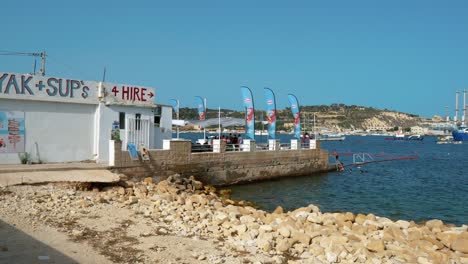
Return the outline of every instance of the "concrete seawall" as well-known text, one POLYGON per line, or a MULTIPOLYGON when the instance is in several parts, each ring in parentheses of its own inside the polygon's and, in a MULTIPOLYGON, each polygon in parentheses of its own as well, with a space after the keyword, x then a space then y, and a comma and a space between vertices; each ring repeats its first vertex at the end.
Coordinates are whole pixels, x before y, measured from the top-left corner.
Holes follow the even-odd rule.
POLYGON ((183 176, 194 176, 205 184, 216 185, 229 185, 239 183, 285 177, 303 176, 328 171, 328 151, 320 149, 320 145, 315 149, 282 150, 264 151, 241 151, 225 152, 223 147, 219 153, 209 152, 191 153, 191 141, 170 141, 170 150, 150 150, 150 161, 133 161, 127 151, 121 151, 121 143, 115 142, 115 156, 114 169, 127 175, 136 177, 153 176, 158 176, 163 179, 177 172, 183 176))

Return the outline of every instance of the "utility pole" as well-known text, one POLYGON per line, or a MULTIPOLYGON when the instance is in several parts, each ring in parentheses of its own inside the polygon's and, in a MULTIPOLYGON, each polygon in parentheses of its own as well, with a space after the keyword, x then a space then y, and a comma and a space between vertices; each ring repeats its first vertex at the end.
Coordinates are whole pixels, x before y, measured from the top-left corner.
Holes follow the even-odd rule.
POLYGON ((44 76, 45 76, 45 72, 46 58, 46 52, 44 51, 40 53, 40 54, 42 61, 41 75, 44 76))
MULTIPOLYGON (((8 56, 26 56, 41 57, 42 62, 41 73, 42 76, 45 76, 46 70, 46 56, 47 56, 45 51, 39 53, 37 52, 25 52, 5 51, 0 51, 0 57, 1 55, 8 56)), ((34 74, 35 76, 36 67, 36 63, 35 61, 34 68, 34 74)))

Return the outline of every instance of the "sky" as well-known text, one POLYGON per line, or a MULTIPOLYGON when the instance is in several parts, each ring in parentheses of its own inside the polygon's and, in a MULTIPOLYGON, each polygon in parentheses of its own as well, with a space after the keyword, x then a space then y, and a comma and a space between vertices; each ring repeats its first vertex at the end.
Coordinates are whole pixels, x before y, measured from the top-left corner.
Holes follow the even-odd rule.
MULTIPOLYGON (((45 50, 48 54, 45 75, 86 80, 101 80, 106 67, 106 82, 155 87, 157 103, 168 104, 171 98, 180 99, 181 107, 196 107, 195 95, 206 98, 208 108, 243 109, 240 86, 248 86, 253 92, 256 109, 266 109, 263 87, 269 87, 275 92, 278 110, 289 105, 287 94, 291 93, 297 96, 301 105, 325 105, 340 103, 394 110, 429 117, 436 115, 445 116, 447 105, 452 117, 455 109, 455 90, 468 88, 468 1, 397 0, 391 1, 359 0, 325 1, 181 1, 23 1, 19 0, 2 2, 0 51, 37 52, 45 50)), ((33 69, 34 57, 0 56, 0 72, 30 73, 33 69)))

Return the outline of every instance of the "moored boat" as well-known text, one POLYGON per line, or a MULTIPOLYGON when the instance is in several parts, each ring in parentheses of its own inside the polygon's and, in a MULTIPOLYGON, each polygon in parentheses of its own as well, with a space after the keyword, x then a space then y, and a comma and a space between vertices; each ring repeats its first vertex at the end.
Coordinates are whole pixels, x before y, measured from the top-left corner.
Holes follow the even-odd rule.
POLYGON ((408 137, 407 136, 407 140, 423 140, 424 138, 424 136, 420 135, 412 135, 408 137))
POLYGON ((341 135, 327 135, 319 134, 317 137, 318 140, 323 141, 342 141, 346 139, 346 137, 341 135))
POLYGON ((453 136, 446 136, 444 137, 440 137, 436 140, 436 144, 460 144, 463 142, 461 141, 455 141, 453 136))
POLYGON ((459 127, 459 129, 452 132, 454 142, 455 141, 468 141, 468 127, 459 127))

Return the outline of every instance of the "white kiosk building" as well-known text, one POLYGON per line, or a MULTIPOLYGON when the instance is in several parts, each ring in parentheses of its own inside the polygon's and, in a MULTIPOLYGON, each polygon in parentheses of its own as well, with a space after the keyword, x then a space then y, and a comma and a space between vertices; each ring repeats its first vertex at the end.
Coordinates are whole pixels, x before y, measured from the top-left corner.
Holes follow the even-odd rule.
POLYGON ((156 105, 155 100, 155 92, 154 88, 122 84, 118 84, 53 77, 44 77, 35 75, 0 72, 0 164, 18 164, 27 157, 28 162, 72 162, 92 160, 98 163, 107 163, 109 159, 109 139, 119 139, 123 142, 122 147, 126 149, 128 143, 133 143, 136 147, 142 145, 153 150, 162 148, 163 139, 170 139, 172 135, 172 107, 167 105, 156 105))

